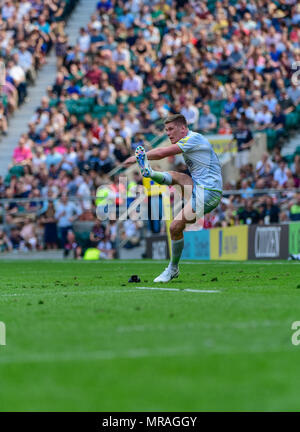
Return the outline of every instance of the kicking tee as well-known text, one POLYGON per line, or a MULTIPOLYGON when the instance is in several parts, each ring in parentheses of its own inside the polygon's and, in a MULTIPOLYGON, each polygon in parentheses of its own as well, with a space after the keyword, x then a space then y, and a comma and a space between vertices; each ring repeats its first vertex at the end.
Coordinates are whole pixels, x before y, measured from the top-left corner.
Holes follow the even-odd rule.
POLYGON ((222 194, 222 183, 221 166, 217 156, 208 140, 202 135, 196 132, 189 131, 187 136, 178 141, 177 144, 182 151, 185 162, 189 169, 192 178, 195 183, 203 186, 205 189, 218 191, 222 194))

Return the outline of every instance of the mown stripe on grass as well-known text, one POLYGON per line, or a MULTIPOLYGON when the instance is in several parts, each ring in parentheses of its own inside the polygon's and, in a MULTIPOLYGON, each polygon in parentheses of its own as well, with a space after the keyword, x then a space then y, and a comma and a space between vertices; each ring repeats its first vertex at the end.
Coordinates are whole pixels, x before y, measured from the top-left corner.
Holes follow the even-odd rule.
POLYGON ((25 353, 23 352, 13 356, 0 356, 0 364, 36 363, 49 362, 70 362, 75 361, 108 360, 132 358, 155 357, 181 355, 188 355, 193 354, 195 348, 187 346, 176 347, 161 347, 154 349, 145 348, 135 349, 131 349, 120 352, 116 351, 110 351, 78 352, 69 352, 61 353, 63 352, 51 353, 25 353))
POLYGON ((37 293, 14 293, 0 294, 0 299, 1 297, 5 297, 32 296, 36 296, 49 295, 53 296, 54 294, 59 296, 60 295, 94 295, 112 293, 118 293, 133 292, 137 293, 135 289, 129 289, 117 290, 113 289, 105 290, 100 290, 100 289, 96 291, 68 291, 64 292, 56 291, 45 291, 41 290, 37 293))
POLYGON ((278 354, 296 352, 295 347, 287 346, 280 346, 276 345, 272 346, 263 345, 238 347, 216 344, 212 339, 207 339, 197 346, 185 346, 149 348, 130 349, 121 351, 110 351, 78 352, 59 352, 31 353, 21 352, 15 355, 4 355, 4 350, 0 359, 0 365, 6 365, 34 363, 49 363, 72 362, 109 361, 127 359, 133 359, 157 357, 191 356, 218 355, 253 355, 277 353, 278 354))
POLYGON ((156 331, 171 331, 201 329, 205 330, 209 329, 213 330, 236 329, 246 330, 253 329, 273 327, 283 327, 290 328, 290 322, 287 322, 275 320, 267 320, 263 321, 249 321, 212 323, 198 322, 184 322, 176 324, 143 324, 128 326, 121 326, 117 328, 117 331, 121 333, 139 332, 156 331))

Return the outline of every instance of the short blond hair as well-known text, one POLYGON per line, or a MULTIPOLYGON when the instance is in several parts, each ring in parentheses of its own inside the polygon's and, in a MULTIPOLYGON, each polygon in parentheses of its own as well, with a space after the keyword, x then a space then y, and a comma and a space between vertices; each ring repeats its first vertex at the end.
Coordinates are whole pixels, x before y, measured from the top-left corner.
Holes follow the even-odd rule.
POLYGON ((188 126, 187 123, 186 118, 181 114, 176 114, 169 116, 165 119, 164 123, 165 125, 171 123, 175 122, 179 125, 182 125, 186 127, 188 126))

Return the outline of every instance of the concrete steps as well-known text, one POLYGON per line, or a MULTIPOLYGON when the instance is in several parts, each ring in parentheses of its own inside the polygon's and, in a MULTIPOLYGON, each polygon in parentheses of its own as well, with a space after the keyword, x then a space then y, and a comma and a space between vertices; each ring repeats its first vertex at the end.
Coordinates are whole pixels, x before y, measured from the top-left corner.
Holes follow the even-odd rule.
MULTIPOLYGON (((42 97, 46 95, 46 88, 53 83, 56 73, 56 57, 53 50, 47 59, 47 63, 39 73, 34 87, 29 87, 28 92, 29 100, 25 103, 15 112, 14 116, 10 118, 9 125, 8 135, 0 140, 0 175, 5 176, 12 161, 12 156, 14 149, 17 145, 20 135, 26 132, 28 124, 39 104, 42 97)), ((75 44, 79 34, 80 27, 87 25, 91 16, 96 9, 97 0, 81 0, 76 7, 69 19, 66 29, 69 39, 70 44, 75 44)))
POLYGON ((290 139, 288 143, 282 148, 281 152, 283 156, 286 156, 294 153, 297 147, 300 146, 300 133, 297 133, 294 137, 290 139))

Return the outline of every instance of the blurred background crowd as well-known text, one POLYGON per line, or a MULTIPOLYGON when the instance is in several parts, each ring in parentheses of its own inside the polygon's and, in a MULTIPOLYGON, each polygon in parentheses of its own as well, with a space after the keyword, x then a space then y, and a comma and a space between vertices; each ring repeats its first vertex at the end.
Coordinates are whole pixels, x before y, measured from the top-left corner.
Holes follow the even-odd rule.
MULTIPOLYGON (((148 149, 163 142, 163 119, 169 114, 182 112, 191 128, 204 134, 233 135, 227 151, 237 150, 235 162, 240 174, 239 181, 226 183, 222 205, 205 218, 205 227, 284 222, 300 219, 300 194, 289 190, 300 187, 300 147, 288 158, 283 158, 281 150, 288 139, 296 133, 300 123, 300 85, 297 81, 297 70, 291 66, 300 61, 300 4, 295 0, 225 0, 221 1, 147 0, 100 0, 89 22, 81 27, 76 46, 70 46, 64 31, 64 20, 73 5, 71 1, 47 0, 2 1, 0 11, 0 59, 6 66, 6 76, 2 80, 0 110, 0 132, 6 133, 10 116, 27 97, 27 86, 34 83, 36 72, 46 62, 47 54, 53 47, 57 57, 57 74, 41 101, 14 151, 12 163, 5 178, 0 178, 0 198, 17 199, 5 205, 5 223, 12 228, 0 232, 0 250, 64 247, 66 255, 71 249, 77 257, 82 255, 82 246, 73 233, 73 224, 77 221, 91 221, 92 231, 85 244, 97 246, 107 258, 115 257, 116 241, 115 223, 102 224, 95 219, 95 207, 107 198, 102 195, 95 201, 82 198, 96 195, 98 186, 106 185, 108 194, 121 202, 117 170, 140 143, 148 149), (255 166, 247 158, 257 132, 266 134, 268 151, 255 166), (19 203, 19 198, 32 198, 33 202, 19 203), (71 200, 75 197, 81 198, 80 205, 71 200), (264 189, 272 189, 273 193, 264 194, 264 189)), ((140 243, 139 224, 127 220, 122 229, 122 240, 128 248, 140 243)), ((136 186, 143 182, 137 171, 128 187, 128 200, 133 196, 136 186)), ((181 157, 168 160, 178 171, 188 172, 181 157)))

